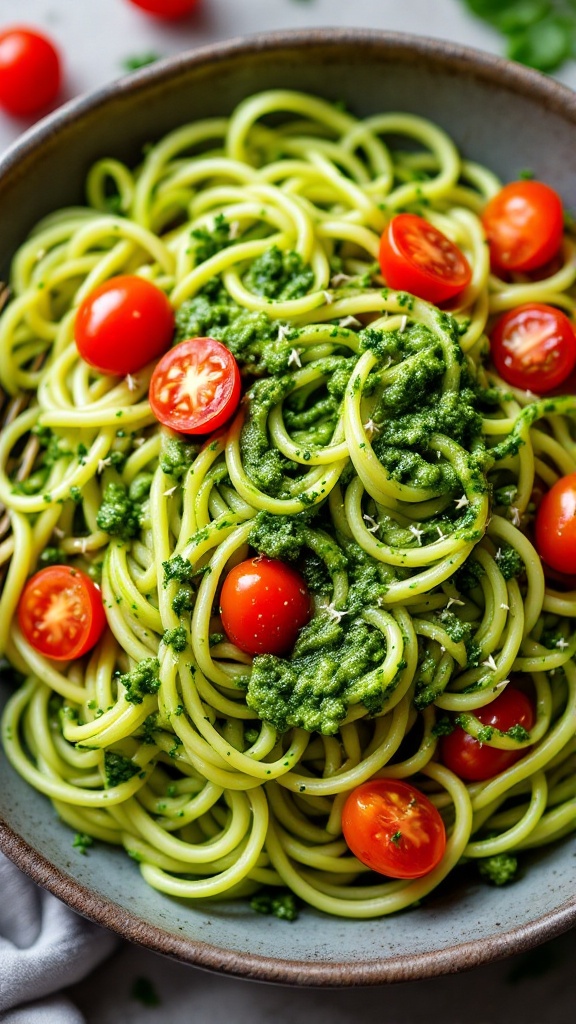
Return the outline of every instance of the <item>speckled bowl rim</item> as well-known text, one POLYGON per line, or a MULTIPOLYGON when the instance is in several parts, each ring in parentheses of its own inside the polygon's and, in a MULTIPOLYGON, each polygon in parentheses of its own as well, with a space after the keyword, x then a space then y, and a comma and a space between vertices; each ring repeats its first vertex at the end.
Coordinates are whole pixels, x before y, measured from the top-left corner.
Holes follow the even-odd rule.
MULTIPOLYGON (((182 937, 151 924, 108 899, 104 899, 57 867, 24 839, 0 815, 0 848, 22 871, 81 915, 115 932, 127 940, 191 965, 237 977, 282 984, 315 987, 353 987, 422 979, 458 972, 529 949, 570 929, 576 922, 576 894, 549 912, 528 923, 491 937, 456 944, 440 950, 354 962, 300 962, 232 951, 197 940, 182 937)), ((537 98, 542 107, 576 124, 576 93, 556 81, 527 68, 473 48, 434 38, 365 29, 320 28, 266 33, 209 45, 168 58, 69 102, 28 130, 0 159, 0 176, 25 173, 28 162, 65 127, 78 127, 103 105, 112 104, 121 96, 159 89, 189 68, 236 61, 261 52, 316 49, 325 47, 327 54, 331 49, 350 45, 370 53, 408 61, 417 58, 450 73, 462 72, 515 93, 537 98)))

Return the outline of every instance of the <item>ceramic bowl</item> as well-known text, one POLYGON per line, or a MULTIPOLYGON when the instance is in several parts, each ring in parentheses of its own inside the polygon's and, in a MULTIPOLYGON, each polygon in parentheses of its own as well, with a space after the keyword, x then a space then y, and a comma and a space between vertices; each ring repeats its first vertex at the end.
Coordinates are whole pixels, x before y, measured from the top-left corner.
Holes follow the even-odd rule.
MULTIPOLYGON (((143 145, 185 121, 227 113, 245 96, 270 87, 297 88, 344 101, 354 112, 366 115, 395 108, 427 116, 447 129, 467 158, 481 161, 508 180, 527 167, 560 191, 568 208, 576 209, 576 96, 550 79, 493 57, 436 40, 364 31, 321 30, 254 37, 187 53, 148 68, 67 105, 25 135, 0 163, 0 273, 5 273, 11 255, 39 217, 58 207, 81 201, 85 174, 95 157, 110 154, 135 163, 143 145)), ((347 986, 413 979, 461 970, 532 946, 565 930, 576 921, 576 860, 572 839, 535 853, 522 879, 506 889, 493 889, 462 875, 445 884, 420 907, 393 917, 368 922, 336 919, 306 909, 295 925, 253 913, 245 903, 201 904, 174 900, 147 887, 134 863, 123 852, 97 844, 85 858, 72 849, 70 829, 58 821, 49 802, 25 784, 2 758, 0 766, 0 846, 25 872, 80 913, 138 943, 191 964, 237 976, 302 985, 347 986)))

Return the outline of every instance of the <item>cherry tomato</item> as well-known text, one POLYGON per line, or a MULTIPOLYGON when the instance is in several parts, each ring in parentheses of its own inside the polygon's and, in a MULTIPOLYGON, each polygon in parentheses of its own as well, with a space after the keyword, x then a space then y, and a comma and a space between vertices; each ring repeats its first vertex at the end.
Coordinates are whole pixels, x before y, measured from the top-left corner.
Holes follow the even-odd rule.
MULTIPOLYGON (((501 750, 479 741, 457 726, 452 733, 442 737, 440 745, 441 759, 446 766, 462 779, 469 781, 481 781, 498 774, 511 766, 525 754, 526 748, 515 750, 501 750)), ((504 732, 516 725, 520 725, 528 731, 534 725, 535 714, 532 702, 522 691, 508 684, 497 698, 490 704, 476 710, 475 714, 482 724, 504 732)))
POLYGON ((204 434, 217 429, 227 421, 237 408, 240 398, 241 385, 239 368, 233 355, 223 344, 213 338, 195 338, 183 341, 167 352, 155 368, 150 384, 149 399, 152 410, 159 421, 174 430, 186 434, 204 434))
POLYGON ((381 237, 379 257, 382 274, 388 286, 394 289, 404 290, 433 303, 440 303, 455 296, 467 286, 471 278, 471 269, 466 258, 457 246, 435 227, 417 215, 406 213, 393 217, 381 237))
POLYGON ((439 812, 426 796, 408 782, 387 778, 374 778, 352 791, 345 802, 342 815, 342 825, 344 837, 353 854, 364 864, 375 871, 393 878, 417 878, 427 874, 435 868, 442 858, 446 845, 445 827, 439 812))
POLYGON ((489 201, 481 217, 488 241, 492 268, 497 271, 530 271, 543 266, 557 254, 562 244, 563 230, 563 211, 561 199, 553 189, 541 182, 528 180, 513 182, 506 185, 489 201))
POLYGON ((164 20, 170 20, 182 18, 187 15, 198 6, 200 0, 128 0, 133 4, 146 12, 164 20))
POLYGON ((572 473, 560 478, 543 497, 537 511, 535 523, 535 536, 537 550, 544 562, 561 573, 576 573, 576 473, 572 473))
POLYGON ((56 98, 61 84, 61 69, 59 55, 52 42, 40 32, 23 27, 12 27, 0 33, 0 105, 11 114, 19 116, 29 115, 40 111, 56 98))
POLYGON ((57 660, 68 660, 80 657, 95 645, 104 631, 106 619, 100 590, 87 575, 80 571, 64 565, 56 565, 43 568, 28 580, 21 595, 18 608, 18 620, 23 636, 33 648, 46 657, 57 660))
POLYGON ((567 380, 576 364, 576 335, 572 323, 565 314, 551 306, 535 303, 530 303, 511 310, 498 319, 491 333, 491 354, 496 370, 505 381, 513 386, 542 393, 548 392, 567 380))
POLYGON ((243 651, 252 655, 266 653, 278 655, 288 652, 294 645, 300 630, 311 618, 311 600, 305 581, 297 571, 279 560, 265 557, 256 557, 245 561, 234 567, 225 578, 221 593, 220 608, 223 627, 230 640, 243 651))
POLYGON ((155 285, 137 275, 121 275, 104 282, 86 297, 77 310, 75 325, 75 339, 80 354, 85 361, 104 374, 119 375, 135 373, 166 350, 170 344, 174 330, 174 315, 167 296, 155 285))

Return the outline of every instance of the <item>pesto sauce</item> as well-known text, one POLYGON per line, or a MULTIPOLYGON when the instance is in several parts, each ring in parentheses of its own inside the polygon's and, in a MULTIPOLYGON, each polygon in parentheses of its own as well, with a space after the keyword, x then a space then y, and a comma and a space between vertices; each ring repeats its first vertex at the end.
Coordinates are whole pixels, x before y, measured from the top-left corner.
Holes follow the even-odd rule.
MULTIPOLYGON (((454 505, 450 496, 462 494, 462 484, 452 465, 431 446, 432 435, 446 435, 465 451, 468 488, 481 494, 486 488, 485 472, 493 454, 486 451, 481 432, 484 410, 497 404, 498 396, 478 387, 459 346, 460 327, 449 314, 437 311, 430 327, 415 322, 400 330, 385 331, 369 326, 358 330, 359 353, 340 344, 338 323, 333 324, 332 353, 315 359, 298 346, 300 330, 274 320, 274 302, 300 297, 313 287, 314 274, 296 255, 272 247, 243 270, 243 281, 250 290, 271 301, 267 313, 247 311, 232 299, 217 277, 183 305, 177 315, 177 338, 206 333, 224 342, 234 353, 248 382, 240 447, 244 471, 256 487, 273 498, 291 498, 308 469, 307 456, 332 440, 344 397, 362 352, 371 351, 377 360, 362 389, 372 400, 371 420, 378 426, 370 440, 374 452, 393 480, 449 498, 415 535, 406 523, 382 512, 370 498, 365 509, 379 540, 395 547, 411 547, 455 533, 473 540, 474 509, 454 505), (281 402, 286 426, 304 464, 293 462, 271 444, 268 429, 269 414, 281 402), (313 386, 297 387, 301 355, 317 375, 313 386)), ((327 734, 335 733, 353 703, 362 703, 372 715, 383 709, 388 689, 376 672, 387 654, 383 634, 360 618, 366 608, 381 606, 391 582, 410 577, 410 570, 377 562, 354 541, 337 533, 325 502, 304 493, 301 513, 283 516, 257 513, 248 541, 256 551, 289 562, 302 572, 316 601, 316 614, 303 629, 290 657, 257 655, 247 686, 247 706, 282 732, 294 726, 327 734), (338 609, 327 603, 338 580, 342 597, 338 609)), ((435 699, 433 680, 437 665, 420 637, 417 702, 421 708, 435 699)), ((479 653, 471 639, 471 626, 448 612, 438 623, 456 641, 465 643, 470 665, 478 664, 479 653)), ((210 239, 203 234, 193 240, 204 259, 229 243, 228 225, 219 220, 210 239)), ((190 584, 190 566, 173 559, 164 565, 166 578, 190 584)), ((461 586, 475 588, 483 569, 471 558, 460 571, 461 586)), ((174 608, 181 614, 192 600, 188 585, 174 597, 174 608)), ((350 462, 341 476, 344 488, 356 472, 350 462)), ((165 462, 173 461, 178 475, 181 458, 166 449, 165 462)), ((407 294, 398 299, 408 313, 415 299, 407 294)))

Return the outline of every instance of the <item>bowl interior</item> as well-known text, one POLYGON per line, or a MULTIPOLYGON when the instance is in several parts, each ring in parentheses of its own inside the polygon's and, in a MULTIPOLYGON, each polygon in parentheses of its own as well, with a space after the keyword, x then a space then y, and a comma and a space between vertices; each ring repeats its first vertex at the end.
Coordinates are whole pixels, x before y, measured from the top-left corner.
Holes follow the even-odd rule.
MULTIPOLYGON (((351 111, 363 115, 394 109, 426 115, 448 130, 467 158, 480 161, 508 180, 527 168, 560 191, 568 208, 576 208, 576 164, 570 159, 576 140, 576 97, 548 79, 506 62, 436 41, 373 33, 328 30, 239 41, 181 56, 128 77, 90 97, 73 102, 26 135, 0 163, 0 272, 5 274, 11 255, 40 216, 58 207, 82 202, 85 173, 94 159, 107 154, 136 163, 143 145, 186 121, 229 112, 242 98, 266 88, 295 88, 344 102, 351 111)), ((576 860, 569 840, 532 856, 529 872, 510 888, 492 889, 462 874, 427 899, 423 905, 395 917, 369 922, 333 919, 306 909, 295 926, 255 914, 243 903, 190 904, 161 895, 144 884, 137 867, 123 852, 97 844, 85 858, 72 848, 72 831, 58 820, 49 802, 25 784, 1 757, 0 762, 0 847, 36 880, 85 915, 148 947, 204 967, 268 981, 324 985, 368 984, 448 973, 529 947, 569 927, 576 918, 576 860)), ((0 697, 5 701, 11 685, 0 680, 0 697)))

